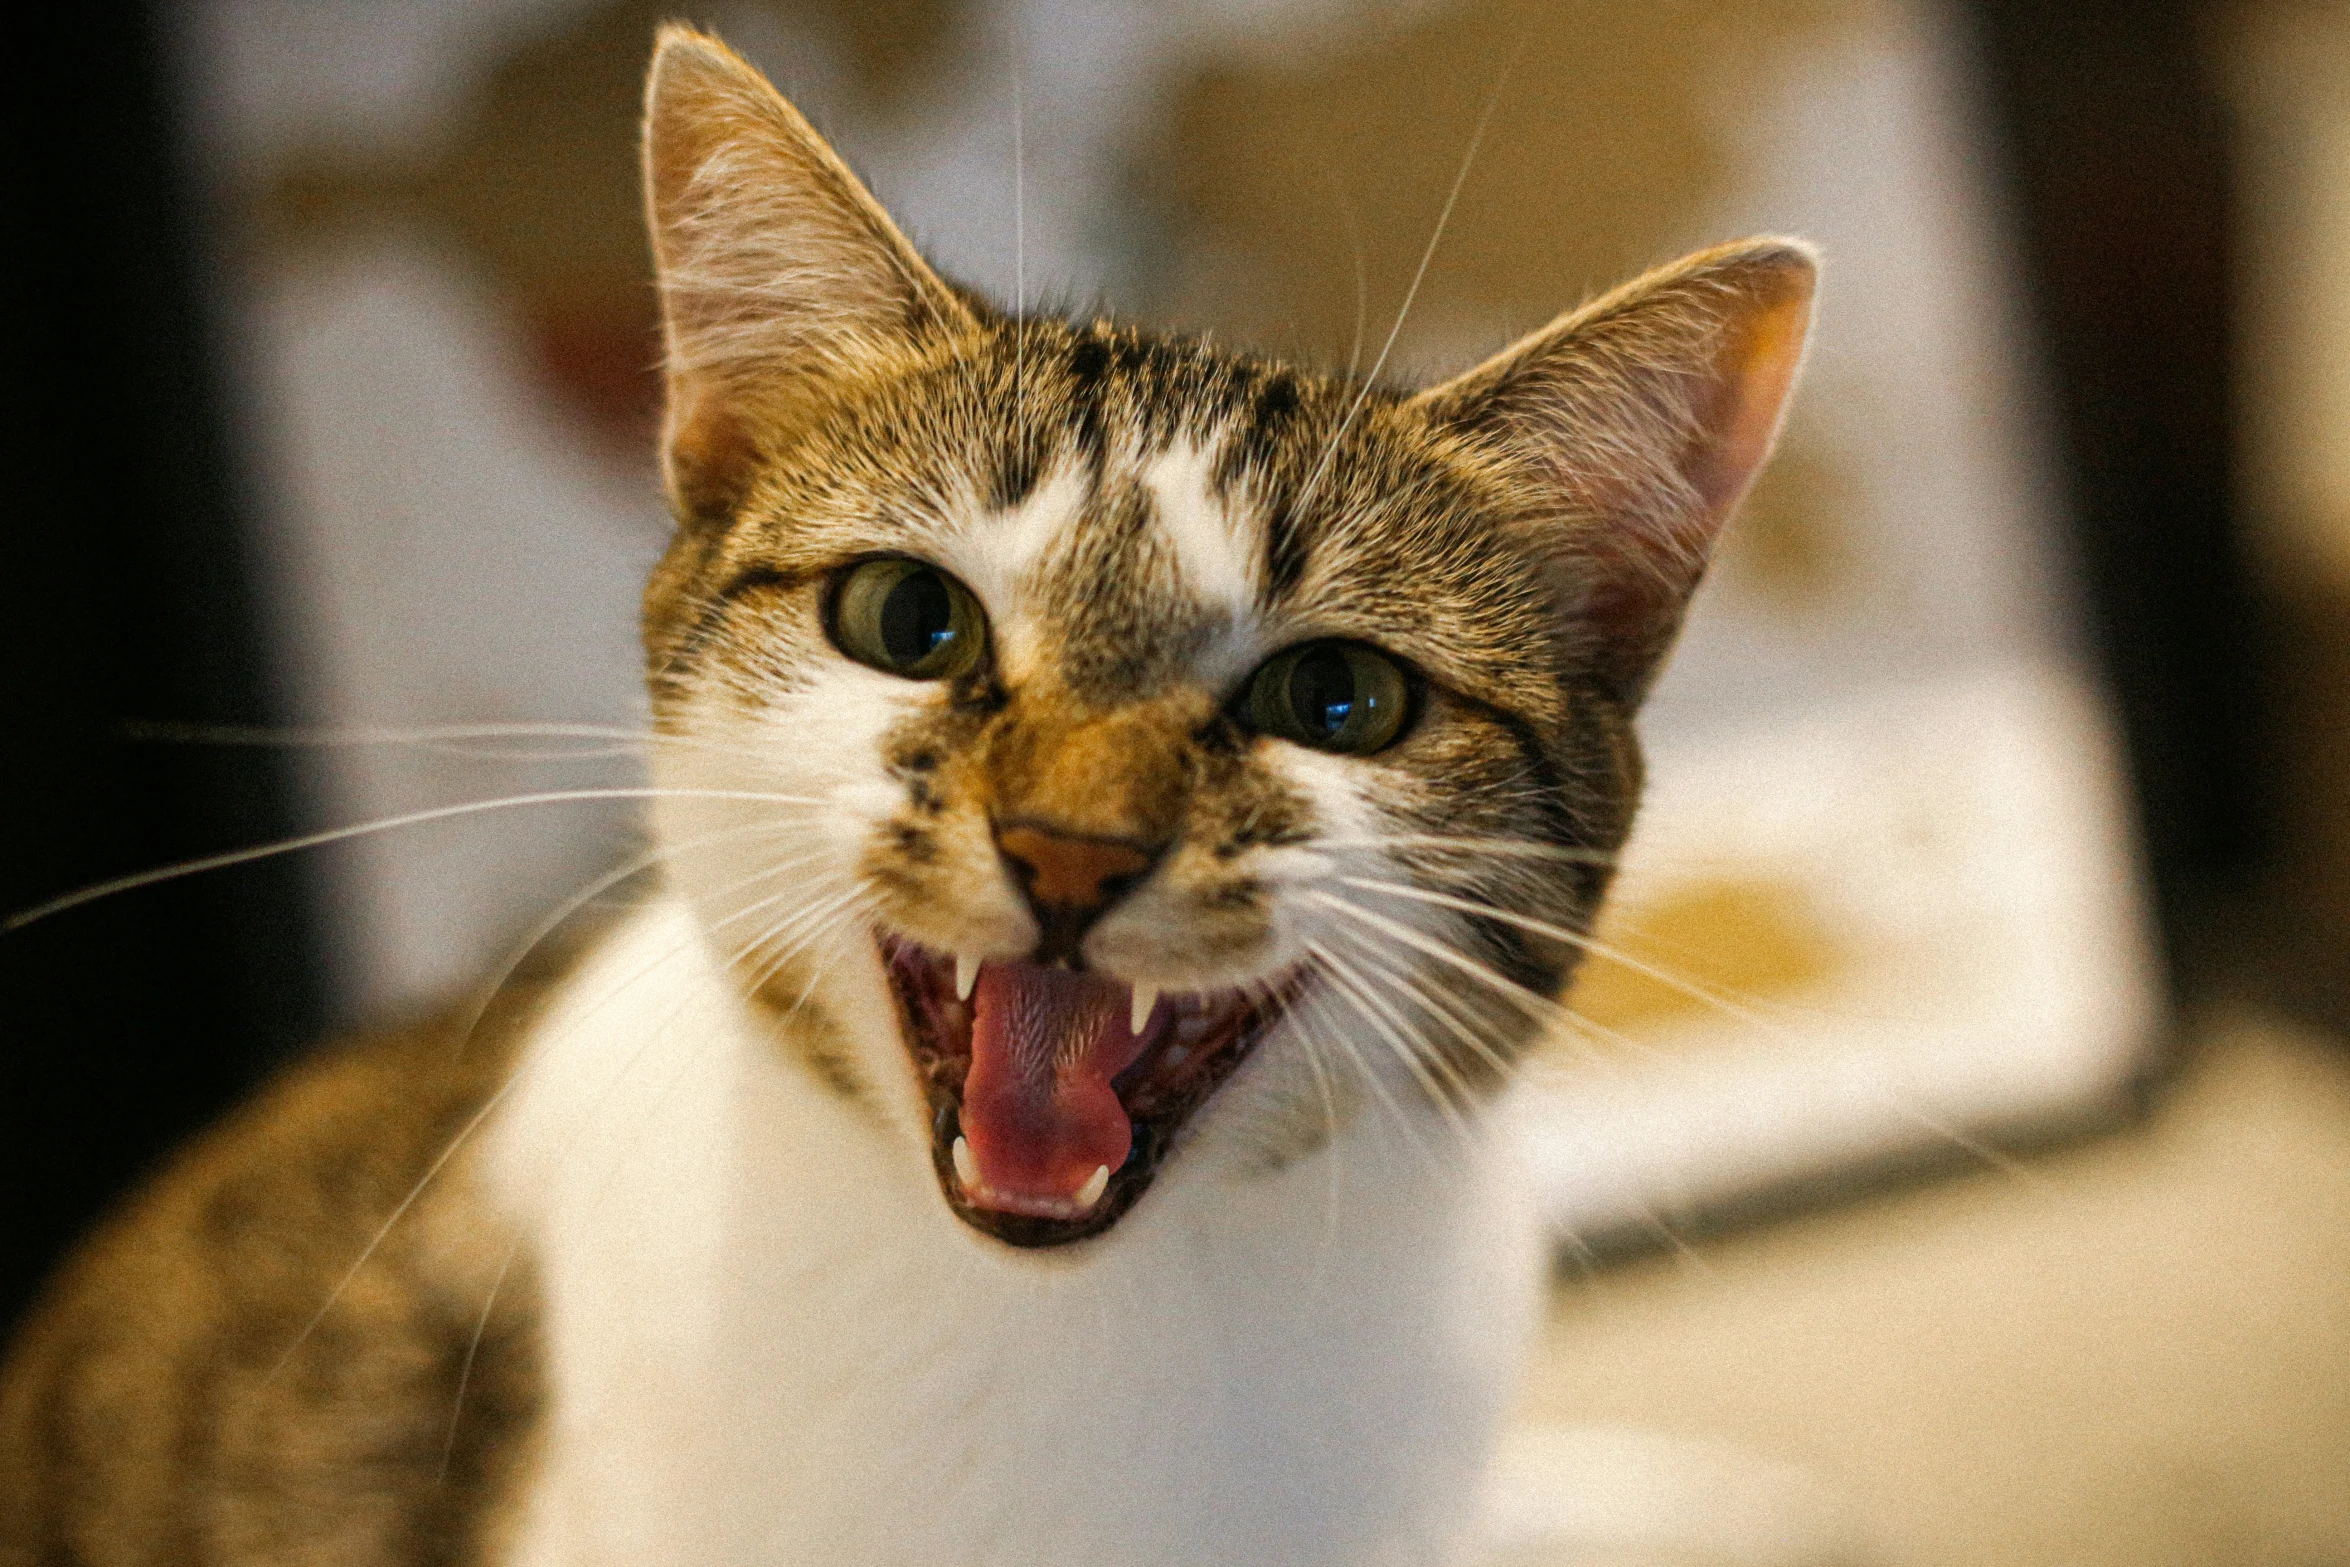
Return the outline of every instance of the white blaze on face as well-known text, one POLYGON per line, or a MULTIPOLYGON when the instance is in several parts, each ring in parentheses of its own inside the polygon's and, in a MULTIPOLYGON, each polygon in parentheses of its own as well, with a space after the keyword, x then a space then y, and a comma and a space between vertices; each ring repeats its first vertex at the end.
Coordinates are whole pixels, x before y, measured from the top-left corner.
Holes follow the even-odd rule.
POLYGON ((1139 478, 1153 496, 1159 528, 1174 548, 1184 592, 1201 608, 1230 615, 1236 621, 1244 619, 1256 602, 1258 552, 1233 524, 1225 506, 1213 494, 1211 482, 1217 453, 1187 441, 1178 441, 1143 467, 1139 478))
POLYGON ((1020 502, 1003 512, 981 516, 940 540, 938 563, 969 587, 987 612, 996 660, 1008 683, 1018 684, 1044 666, 1052 656, 1033 617, 1024 613, 1025 585, 1039 566, 1050 559, 1083 512, 1089 488, 1085 465, 1064 459, 1053 464, 1020 502))

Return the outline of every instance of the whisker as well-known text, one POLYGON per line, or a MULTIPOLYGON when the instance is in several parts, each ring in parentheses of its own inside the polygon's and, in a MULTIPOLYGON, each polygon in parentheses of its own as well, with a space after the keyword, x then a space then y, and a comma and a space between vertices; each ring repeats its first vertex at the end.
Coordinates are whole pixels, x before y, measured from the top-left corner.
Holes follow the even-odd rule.
MULTIPOLYGON (((1779 1040, 1799 1041, 1801 1036, 1777 1022, 1704 987, 1643 962, 1597 940, 1547 922, 1447 894, 1367 878, 1339 877, 1337 881, 1387 895, 1449 908, 1478 917, 1489 918, 1578 947, 1603 960, 1614 962, 1708 1004, 1730 1017, 1779 1040)), ((2040 1177, 2019 1161, 1938 1116, 1891 1095, 1873 1090, 1869 1096, 1886 1109, 2000 1172, 2038 1185, 2040 1177)), ((1313 895, 1363 918, 1376 917, 1322 893, 1313 895)), ((1578 1021, 1590 1026, 1589 1021, 1575 1014, 1578 1021)))
POLYGON ((760 751, 707 737, 637 727, 578 722, 532 721, 488 721, 416 726, 243 726, 135 720, 123 725, 124 736, 135 741, 223 746, 331 749, 413 745, 472 760, 526 762, 599 760, 631 755, 640 747, 660 747, 766 760, 760 751), (469 741, 537 739, 606 742, 600 745, 537 750, 495 750, 470 746, 469 741))
POLYGON ((1326 1171, 1321 1246, 1326 1253, 1336 1242, 1339 1181, 1339 1120, 1335 1096, 1317 1038, 1302 1027, 1295 1030, 1322 1109, 1324 1125, 1323 1157, 1326 1171))
POLYGON ((1426 277, 1459 198, 1499 106, 1506 86, 1532 36, 1529 28, 1503 65, 1488 93, 1441 210, 1395 318, 1369 373, 1362 381, 1345 415, 1325 446, 1294 507, 1301 513, 1313 496, 1345 436, 1367 400, 1393 350, 1426 277))
MULTIPOLYGON (((1326 893, 1312 893, 1307 896, 1340 914, 1372 928, 1409 947, 1435 959, 1490 988, 1556 1037, 1555 1024, 1563 1019, 1582 1030, 1637 1053, 1670 1061, 1663 1053, 1587 1019, 1560 1000, 1538 994, 1430 934, 1326 893)), ((1584 1055, 1585 1063, 1613 1064, 1603 1055, 1584 1055)))
POLYGON ((746 994, 755 994, 805 948, 815 929, 826 925, 836 913, 863 896, 862 889, 852 883, 820 904, 803 906, 766 927, 736 950, 727 966, 739 972, 742 964, 755 953, 789 934, 792 938, 777 956, 760 959, 744 988, 746 994), (804 933, 796 927, 808 927, 804 933))
POLYGON ((524 1075, 519 1068, 485 1099, 374 1232, 348 1269, 340 1276, 318 1309, 295 1335, 261 1380, 266 1385, 276 1379, 326 1318, 360 1272, 407 1213, 481 1125, 485 1123, 524 1075))
MULTIPOLYGON (((786 824, 762 821, 735 826, 697 837, 683 843, 657 845, 591 881, 584 889, 563 901, 512 948, 493 981, 480 988, 478 998, 462 1028, 453 1061, 462 1059, 490 1005, 541 943, 596 898, 669 857, 690 852, 730 838, 790 830, 786 824)), ((756 873, 724 890, 731 892, 765 873, 756 873)))
POLYGON ((1621 856, 1614 852, 1537 843, 1513 838, 1411 833, 1331 836, 1316 838, 1315 845, 1335 848, 1422 849, 1583 864, 1615 864, 1621 856))
POLYGON ((1453 909, 1474 917, 1487 918, 1579 948, 1593 956, 1628 969, 1708 1005, 1737 1020, 1776 1035, 1785 1035, 1783 1026, 1711 989, 1637 958, 1591 936, 1552 923, 1454 895, 1368 878, 1342 876, 1333 878, 1341 883, 1386 895, 1453 909))
MULTIPOLYGON (((1492 1040, 1481 1036, 1473 1020, 1463 1016, 1448 997, 1417 975, 1399 976, 1384 969, 1372 971, 1371 977, 1380 981, 1445 1025, 1447 1031, 1500 1078, 1506 1077, 1513 1069, 1513 1060, 1497 1048, 1492 1040)), ((1388 955, 1385 949, 1365 941, 1360 948, 1368 957, 1383 958, 1388 955)))
POLYGON ((164 867, 105 880, 24 909, 0 921, 0 934, 11 933, 54 915, 109 896, 184 877, 411 826, 501 810, 552 803, 667 798, 708 798, 806 806, 822 806, 822 800, 760 791, 655 787, 654 786, 556 790, 434 807, 376 821, 323 830, 268 844, 204 856, 164 867))
MULTIPOLYGON (((1359 1078, 1378 1100, 1395 1125, 1408 1137, 1424 1165, 1433 1170, 1438 1167, 1416 1124, 1389 1090, 1386 1080, 1364 1056, 1361 1049, 1347 1032, 1337 1028, 1337 1020, 1332 1018, 1331 1042, 1341 1051, 1359 1078)), ((1326 953, 1310 940, 1306 945, 1307 954, 1319 964, 1326 962, 1326 953)), ((1362 1016, 1365 1010, 1358 1000, 1340 990, 1337 999, 1346 1001, 1351 1010, 1362 1016)), ((1297 1027, 1304 1028, 1306 1020, 1293 1012, 1297 1027)))
MULTIPOLYGON (((441 1473, 445 1476, 461 1419, 462 1409, 481 1342, 499 1294, 518 1255, 522 1243, 519 1237, 509 1247, 494 1278, 474 1328, 461 1369, 444 1444, 441 1473)), ((645 1055, 656 1041, 658 1031, 654 1031, 616 1072, 596 1100, 581 1114, 572 1137, 567 1140, 558 1161, 558 1169, 568 1164, 577 1151, 588 1124, 600 1113, 611 1097, 634 1071, 645 1055)), ((679 1069, 656 1095, 653 1102, 657 1103, 666 1097, 700 1057, 701 1051, 712 1048, 706 1040, 701 1048, 680 1063, 679 1069)), ((735 951, 728 961, 729 967, 755 947, 772 938, 772 932, 763 932, 735 951)), ((628 985, 643 977, 654 965, 646 965, 621 986, 598 1001, 598 1009, 628 985)), ((608 1176, 598 1189, 596 1197, 591 1200, 591 1205, 600 1202, 609 1189, 612 1177, 608 1176)), ((644 1133, 641 1125, 636 1135, 621 1151, 622 1159, 644 1133)), ((675 955, 675 950, 656 961, 666 961, 666 957, 675 955)), ((617 1175, 620 1161, 616 1161, 613 1176, 617 1175)), ((817 932, 811 931, 808 939, 813 940, 817 932)), ((853 893, 858 890, 853 887, 849 891, 853 893)), ((363 1255, 361 1265, 367 1259, 363 1255)), ((330 1298, 328 1309, 333 1305, 330 1298)), ((755 876, 744 880, 755 880, 755 876)))
POLYGON ((1469 1134, 1459 1115, 1460 1106, 1446 1087, 1431 1073, 1427 1062, 1415 1047, 1410 1026, 1369 987, 1340 956, 1325 945, 1314 942, 1308 949, 1336 984, 1342 996, 1370 1026, 1381 1044, 1410 1072, 1431 1104, 1444 1115, 1455 1136, 1467 1141, 1469 1134))
POLYGON ((1337 204, 1352 263, 1355 309, 1347 372, 1349 381, 1357 379, 1366 338, 1368 306, 1366 258, 1356 212, 1341 175, 1334 169, 1327 169, 1334 200, 1337 204))
POLYGON ((1546 1025, 1555 1017, 1558 1005, 1554 999, 1542 997, 1453 948, 1401 922, 1392 920, 1329 893, 1310 891, 1302 895, 1321 906, 1366 924, 1484 983, 1546 1025))
MULTIPOLYGON (((460 1128, 389 1213, 327 1295, 316 1312, 297 1333, 263 1380, 273 1380, 326 1318, 354 1280, 412 1207, 536 1064, 546 1056, 551 1039, 536 1039, 527 1055, 460 1128)), ((655 958, 597 1000, 587 1015, 594 1013, 657 968, 691 946, 690 938, 655 958)), ((738 887, 794 867, 798 861, 787 861, 763 868, 733 885, 738 887)))
POLYGON ((484 1300, 462 1361, 446 1430, 438 1475, 441 1481, 446 1481, 461 1423, 462 1411, 484 1335, 508 1276, 522 1249, 523 1239, 519 1232, 507 1248, 484 1300))

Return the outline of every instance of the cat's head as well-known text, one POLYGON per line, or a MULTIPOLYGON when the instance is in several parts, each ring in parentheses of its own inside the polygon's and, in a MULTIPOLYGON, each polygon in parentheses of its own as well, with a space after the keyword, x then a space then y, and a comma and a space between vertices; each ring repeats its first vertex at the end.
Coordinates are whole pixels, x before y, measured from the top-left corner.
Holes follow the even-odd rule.
POLYGON ((1695 255, 1572 313, 1461 378, 1412 396, 1106 323, 1012 318, 941 281, 806 122, 749 66, 705 36, 666 31, 649 84, 646 169, 668 344, 667 474, 680 528, 646 600, 663 836, 679 886, 800 1063, 930 1167, 946 1203, 973 1227, 1020 1246, 1071 1242, 1113 1226, 1155 1183, 1277 1168, 1360 1124, 1457 1119, 1505 1078, 1570 973, 1630 822, 1641 776, 1630 722, 1722 525, 1768 452, 1803 351, 1815 266, 1799 243, 1754 240, 1695 255))

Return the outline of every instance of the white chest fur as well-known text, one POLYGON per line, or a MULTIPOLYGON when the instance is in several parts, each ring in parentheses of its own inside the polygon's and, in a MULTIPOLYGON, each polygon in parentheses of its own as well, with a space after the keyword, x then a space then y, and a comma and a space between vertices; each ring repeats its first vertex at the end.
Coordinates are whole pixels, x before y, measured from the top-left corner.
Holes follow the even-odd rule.
POLYGON ((514 1559, 522 1567, 784 1563, 1115 1567, 1119 1564, 1419 1564, 1445 1561, 1463 1525, 1534 1302, 1538 1248, 1507 1161, 1443 1124, 1365 1114, 1330 1148, 1272 1174, 1171 1166, 1142 1204, 1107 1235, 1064 1252, 1019 1252, 967 1230, 947 1212, 923 1157, 763 1038, 706 960, 689 915, 657 904, 602 950, 541 1024, 492 1140, 491 1171, 541 1265, 552 1398, 548 1445, 514 1559))

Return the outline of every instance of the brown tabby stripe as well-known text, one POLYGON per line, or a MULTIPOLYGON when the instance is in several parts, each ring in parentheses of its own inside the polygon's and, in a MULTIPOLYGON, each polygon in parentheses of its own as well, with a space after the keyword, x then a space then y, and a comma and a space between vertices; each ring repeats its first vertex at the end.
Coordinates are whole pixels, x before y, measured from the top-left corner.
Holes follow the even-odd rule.
POLYGON ((465 1157, 452 1161, 331 1303, 327 1298, 378 1229, 508 1072, 514 1036, 537 1004, 533 993, 509 994, 469 1044, 434 1026, 375 1038, 298 1067, 234 1118, 187 1147, 157 1181, 87 1241, 26 1320, 0 1377, 0 1563, 20 1567, 286 1567, 331 1561, 351 1567, 470 1567, 495 1561, 530 1466, 542 1400, 533 1270, 484 1203, 465 1157))

